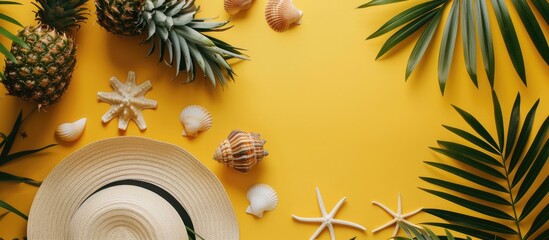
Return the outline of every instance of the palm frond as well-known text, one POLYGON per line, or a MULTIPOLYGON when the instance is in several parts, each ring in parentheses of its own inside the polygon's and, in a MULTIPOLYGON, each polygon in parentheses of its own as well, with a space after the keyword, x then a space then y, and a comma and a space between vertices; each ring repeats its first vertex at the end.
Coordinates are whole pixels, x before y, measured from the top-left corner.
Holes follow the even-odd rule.
POLYGON ((41 183, 40 181, 37 181, 29 178, 17 176, 12 174, 1 171, 0 172, 0 182, 3 181, 7 181, 25 183, 34 186, 39 187, 41 183))
POLYGON ((397 222, 397 223, 402 230, 406 233, 407 237, 399 236, 390 238, 396 240, 463 240, 467 239, 468 240, 472 240, 468 235, 466 238, 462 238, 454 237, 451 232, 445 229, 445 235, 439 235, 435 234, 432 230, 426 227, 419 227, 413 226, 401 221, 397 222))
MULTIPOLYGON (((11 149, 14 144, 19 132, 21 126, 25 119, 23 116, 22 111, 20 111, 15 121, 9 134, 0 133, 0 139, 1 137, 0 146, 0 166, 4 164, 25 156, 42 151, 43 150, 55 146, 55 144, 51 144, 44 147, 32 150, 25 150, 13 153, 10 153, 11 149)), ((38 187, 41 183, 41 182, 28 178, 14 175, 6 172, 0 171, 0 181, 19 182, 28 184, 34 186, 38 187)), ((9 204, 1 200, 0 201, 0 208, 3 208, 18 215, 26 220, 27 220, 27 216, 9 204)))
POLYGON ((12 212, 26 220, 28 220, 28 217, 24 214, 9 204, 1 200, 0 201, 0 208, 2 208, 8 210, 10 212, 12 212))
MULTIPOLYGON (((421 60, 425 52, 431 45, 432 36, 437 32, 438 25, 445 22, 440 45, 438 68, 438 78, 440 90, 444 94, 449 72, 453 57, 458 26, 460 24, 463 47, 463 53, 466 69, 473 84, 478 87, 477 65, 476 61, 477 57, 476 46, 478 41, 486 74, 492 88, 494 87, 495 67, 495 62, 492 31, 486 0, 473 1, 469 0, 462 0, 460 5, 459 0, 428 0, 430 1, 417 3, 393 17, 367 38, 369 39, 377 37, 398 29, 385 43, 376 57, 376 59, 382 56, 404 40, 410 38, 413 33, 423 28, 408 60, 405 77, 407 79, 421 60), (444 21, 441 16, 447 7, 451 8, 447 17, 444 21)), ((542 0, 535 0, 530 3, 535 7, 545 21, 536 19, 533 9, 526 0, 512 0, 512 4, 534 45, 546 64, 549 64, 549 47, 542 29, 547 27, 549 20, 549 2, 542 0)), ((527 80, 524 59, 515 28, 507 6, 504 0, 491 0, 493 13, 496 17, 496 21, 505 44, 510 59, 518 75, 526 86, 527 80)), ((401 2, 397 0, 373 0, 358 7, 364 8, 401 2)))
MULTIPOLYGON (((0 26, 0 36, 6 37, 7 38, 15 43, 20 45, 26 48, 30 48, 29 47, 25 42, 15 35, 11 33, 4 28, 0 26)), ((4 55, 10 60, 16 63, 17 63, 17 61, 14 56, 4 45, 0 43, 0 52, 4 55)), ((0 20, 2 20, 18 26, 23 27, 21 23, 20 23, 15 19, 9 16, 2 13, 0 13, 0 20)), ((1 6, 2 5, 20 5, 22 4, 17 2, 11 1, 0 1, 1 6)))
POLYGON ((25 150, 13 153, 10 153, 12 147, 14 143, 19 132, 19 130, 24 120, 22 115, 22 111, 20 111, 16 120, 9 134, 8 135, 2 134, 3 138, 0 144, 0 148, 3 148, 0 152, 0 165, 5 164, 14 160, 31 154, 36 153, 48 148, 55 146, 57 144, 51 144, 37 149, 29 150, 25 150))
POLYGON ((516 98, 509 117, 507 132, 505 130, 502 109, 496 93, 492 91, 494 111, 495 133, 490 133, 484 125, 471 114, 460 108, 453 107, 475 133, 475 134, 462 130, 456 131, 457 128, 445 127, 465 140, 467 144, 444 141, 438 141, 439 147, 432 147, 433 150, 457 161, 454 166, 433 162, 425 162, 427 164, 466 181, 460 185, 443 179, 420 177, 425 181, 445 190, 421 189, 429 193, 477 213, 474 217, 458 212, 436 209, 423 209, 428 213, 447 221, 448 223, 431 222, 426 224, 445 228, 483 239, 504 239, 509 235, 515 235, 520 240, 543 235, 549 219, 549 207, 539 204, 545 202, 549 188, 549 172, 543 170, 549 157, 549 143, 548 139, 549 123, 549 116, 545 114, 545 119, 537 131, 533 128, 539 104, 539 99, 530 108, 522 122, 520 118, 520 93, 516 98), (461 170, 463 165, 472 170, 461 170))

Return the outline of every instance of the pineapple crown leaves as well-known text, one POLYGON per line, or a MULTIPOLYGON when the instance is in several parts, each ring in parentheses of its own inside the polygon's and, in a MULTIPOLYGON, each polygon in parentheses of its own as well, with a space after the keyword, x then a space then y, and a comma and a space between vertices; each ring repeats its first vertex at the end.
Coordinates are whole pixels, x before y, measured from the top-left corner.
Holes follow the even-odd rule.
MULTIPOLYGON (((430 0, 425 2, 421 1, 393 17, 366 39, 372 39, 396 30, 383 45, 376 58, 378 59, 406 39, 415 38, 415 31, 420 33, 408 61, 406 69, 405 80, 410 76, 423 57, 427 49, 434 47, 433 35, 438 31, 440 25, 444 25, 438 60, 438 79, 440 89, 443 95, 447 82, 456 44, 458 40, 458 29, 461 29, 461 37, 465 67, 473 84, 478 88, 477 61, 477 56, 481 55, 486 74, 492 88, 494 87, 495 65, 495 55, 492 29, 496 29, 490 21, 490 11, 495 15, 497 24, 504 41, 508 54, 515 69, 522 82, 526 85, 526 73, 524 59, 513 21, 507 6, 509 1, 499 0, 491 0, 491 10, 487 4, 487 0, 472 1, 444 0, 430 0), (445 21, 442 16, 446 8, 450 8, 445 21), (480 47, 480 55, 477 51, 477 41, 480 47)), ((547 27, 549 23, 549 2, 545 0, 528 1, 524 0, 510 0, 532 42, 545 63, 549 65, 549 46, 542 29, 547 27), (535 10, 539 13, 544 21, 536 19, 535 10)), ((405 0, 373 0, 357 8, 363 8, 402 2, 405 0)))
POLYGON ((443 191, 423 189, 427 192, 441 198, 478 213, 479 217, 466 215, 457 212, 438 209, 423 209, 428 213, 448 221, 450 223, 426 223, 426 224, 450 229, 483 239, 503 239, 507 235, 513 235, 520 239, 536 239, 536 237, 547 236, 547 216, 549 216, 549 205, 539 204, 545 202, 549 187, 549 181, 546 163, 549 158, 549 115, 545 114, 543 122, 536 133, 533 125, 539 101, 535 102, 520 125, 520 105, 521 99, 518 93, 511 111, 506 132, 505 130, 502 110, 496 94, 492 91, 495 125, 495 134, 489 132, 474 116, 458 107, 454 107, 459 114, 476 134, 453 127, 443 126, 448 130, 464 139, 468 144, 445 141, 438 141, 440 147, 431 149, 441 154, 457 161, 461 165, 457 166, 435 162, 425 162, 429 165, 461 179, 458 184, 447 180, 425 177, 420 179, 449 191, 443 191), (474 171, 461 170, 464 166, 474 171))
POLYGON ((218 22, 206 22, 210 19, 199 19, 194 17, 199 9, 195 4, 193 0, 188 1, 182 0, 173 0, 169 1, 161 0, 147 0, 144 7, 141 17, 147 31, 147 37, 144 42, 152 45, 147 56, 149 56, 155 51, 158 45, 159 61, 164 61, 167 65, 176 67, 176 76, 182 71, 187 71, 187 83, 193 81, 195 77, 196 70, 195 63, 201 68, 204 74, 211 82, 215 88, 217 79, 223 86, 227 81, 223 69, 231 79, 233 79, 234 72, 226 60, 233 58, 248 60, 248 58, 240 52, 242 49, 234 47, 229 44, 217 39, 203 34, 204 32, 219 31, 224 31, 231 27, 225 27, 230 21, 218 22), (168 55, 164 55, 167 51, 168 55))
POLYGON ((79 24, 87 19, 86 15, 88 15, 88 9, 82 6, 88 1, 86 0, 36 0, 36 3, 31 3, 39 9, 35 13, 36 19, 39 23, 47 25, 52 27, 56 30, 62 32, 69 32, 76 29, 79 29, 80 25, 79 24))
MULTIPOLYGON (((4 27, 0 27, 0 35, 6 37, 12 41, 26 48, 30 47, 21 39, 15 35, 6 30, 4 27)), ((4 55, 10 60, 16 63, 18 63, 17 62, 14 56, 4 45, 0 43, 0 52, 4 55)), ((2 13, 0 13, 0 20, 6 21, 10 23, 14 24, 18 26, 23 27, 22 24, 17 21, 17 20, 2 13)), ((0 5, 21 5, 21 3, 10 1, 5 1, 1 0, 0 5)), ((0 73, 0 78, 4 80, 4 77, 2 73, 0 73)))

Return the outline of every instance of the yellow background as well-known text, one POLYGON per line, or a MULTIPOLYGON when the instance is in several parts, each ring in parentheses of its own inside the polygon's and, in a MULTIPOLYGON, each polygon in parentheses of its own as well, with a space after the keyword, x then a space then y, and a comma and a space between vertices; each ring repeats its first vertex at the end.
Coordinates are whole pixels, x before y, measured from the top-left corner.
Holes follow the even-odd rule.
MULTIPOLYGON (((467 128, 450 104, 455 104, 472 113, 493 130, 492 109, 489 86, 479 59, 480 88, 476 89, 467 76, 462 57, 461 37, 457 42, 455 58, 445 96, 441 96, 436 79, 436 69, 440 32, 434 39, 434 44, 406 84, 404 80, 405 65, 413 44, 408 42, 378 61, 373 60, 387 36, 367 41, 363 40, 391 17, 414 3, 405 3, 359 10, 354 9, 367 0, 333 1, 295 0, 295 5, 304 12, 302 24, 282 33, 271 31, 264 19, 264 10, 267 0, 255 0, 248 11, 232 17, 233 29, 215 35, 236 46, 246 48, 252 60, 237 62, 232 65, 238 77, 226 87, 213 89, 209 82, 199 78, 191 84, 183 85, 185 74, 174 80, 174 69, 158 64, 156 55, 144 59, 149 47, 140 45, 141 37, 129 38, 118 37, 106 32, 95 21, 93 3, 88 3, 92 14, 77 34, 78 62, 71 84, 61 102, 31 115, 22 128, 29 136, 24 139, 18 139, 13 150, 30 149, 53 143, 60 144, 43 152, 3 166, 0 170, 41 180, 67 155, 93 141, 121 135, 135 135, 172 143, 187 149, 217 175, 225 187, 234 207, 240 227, 241 239, 308 239, 319 225, 295 222, 290 216, 316 217, 320 215, 314 189, 319 186, 328 212, 344 196, 349 197, 336 217, 359 223, 369 230, 365 232, 345 227, 335 226, 337 239, 386 239, 392 235, 392 227, 373 235, 371 231, 392 218, 370 201, 378 201, 396 210, 397 193, 402 193, 404 213, 423 207, 457 208, 422 191, 417 187, 433 187, 417 178, 421 176, 443 177, 440 172, 427 167, 422 160, 449 161, 429 151, 428 146, 435 146, 437 139, 458 140, 442 128, 441 124, 467 128), (100 118, 110 105, 96 101, 97 91, 112 91, 108 80, 113 75, 124 81, 128 70, 136 70, 138 83, 151 79, 154 88, 145 96, 158 101, 158 109, 143 111, 149 129, 141 132, 133 122, 125 133, 117 131, 117 119, 102 125, 100 118), (211 159, 218 144, 234 129, 258 132, 267 140, 266 148, 271 154, 255 169, 245 176, 224 167, 211 159), (181 137, 182 127, 178 119, 180 111, 189 104, 201 104, 213 114, 214 126, 194 140, 181 137), (248 187, 259 182, 270 184, 278 191, 279 206, 259 219, 244 213, 248 203, 245 195, 248 187), (55 128, 62 123, 76 120, 87 116, 88 123, 81 139, 74 143, 62 143, 54 135, 55 128)), ((515 73, 492 15, 496 61, 496 87, 506 119, 518 90, 522 95, 523 109, 528 109, 540 97, 548 98, 548 67, 536 51, 514 9, 510 7, 525 58, 528 81, 527 89, 515 73)), ((0 198, 28 214, 36 189, 28 185, 1 183, 0 198)), ((4 96, 5 89, 0 87, 0 131, 8 132, 20 108, 27 114, 34 106, 10 96, 4 96)), ((25 221, 13 214, 9 214, 0 220, 0 236, 8 239, 25 236, 25 221)), ((32 4, 25 0, 22 6, 0 6, 0 10, 21 21, 24 25, 35 24, 32 4)), ((222 0, 198 0, 202 8, 199 16, 227 19, 222 0)), ((536 129, 549 111, 549 99, 542 99, 535 124, 536 129)), ((427 214, 421 213, 409 219, 415 223, 436 220, 427 214)), ((326 230, 319 239, 330 239, 326 230)), ((13 32, 18 28, 11 25, 7 28, 13 32)), ((547 36, 547 25, 543 25, 547 36)))

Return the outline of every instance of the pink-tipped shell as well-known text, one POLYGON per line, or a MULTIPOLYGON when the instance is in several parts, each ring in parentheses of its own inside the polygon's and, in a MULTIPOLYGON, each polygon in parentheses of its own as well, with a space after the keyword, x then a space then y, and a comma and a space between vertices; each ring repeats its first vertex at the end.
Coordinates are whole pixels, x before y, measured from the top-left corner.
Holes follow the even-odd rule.
POLYGON ((292 0, 269 0, 266 7, 265 15, 267 22, 272 29, 278 32, 282 32, 288 30, 291 24, 300 24, 301 18, 303 14, 302 11, 297 9, 293 4, 292 0))
POLYGON ((234 15, 241 11, 246 10, 250 7, 252 0, 224 0, 224 7, 226 11, 227 12, 231 15, 234 15))

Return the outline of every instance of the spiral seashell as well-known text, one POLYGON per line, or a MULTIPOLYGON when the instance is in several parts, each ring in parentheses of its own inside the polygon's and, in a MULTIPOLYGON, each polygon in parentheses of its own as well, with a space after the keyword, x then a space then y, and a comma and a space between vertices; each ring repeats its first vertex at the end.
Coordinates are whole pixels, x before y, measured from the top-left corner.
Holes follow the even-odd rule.
POLYGON ((182 134, 183 136, 192 137, 197 137, 199 132, 207 131, 212 125, 212 118, 209 112, 203 107, 196 105, 191 105, 183 109, 180 115, 180 120, 184 127, 182 134))
POLYGON ((261 139, 260 138, 260 134, 256 133, 249 133, 239 130, 233 130, 229 135, 227 139, 223 141, 217 149, 214 155, 214 159, 220 163, 228 167, 231 167, 240 172, 246 173, 252 169, 257 163, 263 159, 263 157, 268 155, 268 153, 263 147, 266 141, 261 139))
POLYGON ((278 202, 278 197, 275 190, 270 186, 266 184, 258 184, 251 186, 247 193, 247 198, 250 204, 246 210, 246 213, 254 215, 260 218, 263 216, 263 211, 271 211, 277 206, 278 202))
POLYGON ((300 24, 301 19, 303 12, 295 7, 292 0, 269 0, 266 7, 265 14, 266 19, 269 26, 274 30, 278 32, 282 32, 288 30, 288 29, 292 23, 300 24))
POLYGON ((234 15, 243 10, 247 10, 251 5, 252 0, 224 0, 224 7, 227 12, 231 15, 234 15))
POLYGON ((84 130, 86 124, 87 118, 83 118, 71 123, 64 123, 58 126, 56 130, 56 134, 61 140, 69 142, 76 141, 82 134, 84 130))

